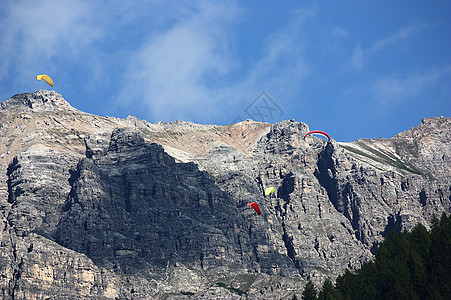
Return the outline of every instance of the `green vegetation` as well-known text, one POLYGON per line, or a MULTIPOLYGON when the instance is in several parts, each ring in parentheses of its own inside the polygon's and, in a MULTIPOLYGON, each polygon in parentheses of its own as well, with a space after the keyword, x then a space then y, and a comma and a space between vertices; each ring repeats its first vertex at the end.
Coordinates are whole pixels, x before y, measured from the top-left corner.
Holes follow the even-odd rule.
POLYGON ((239 274, 234 278, 234 282, 239 282, 240 284, 240 289, 245 291, 249 290, 252 285, 255 281, 256 280, 256 276, 252 274, 239 274))
POLYGON ((390 152, 381 149, 377 149, 369 146, 364 143, 360 142, 356 142, 356 145, 360 146, 361 148, 366 150, 368 152, 361 151, 356 148, 345 145, 340 145, 345 149, 361 156, 369 158, 377 162, 395 167, 396 168, 403 171, 419 175, 427 175, 426 172, 420 170, 408 163, 402 161, 390 152))
POLYGON ((313 300, 317 299, 317 297, 318 293, 316 288, 312 282, 310 281, 309 281, 304 288, 304 290, 302 294, 302 299, 305 300, 313 300))
POLYGON ((187 291, 187 292, 182 291, 181 293, 180 291, 180 294, 190 296, 195 295, 195 293, 187 291))
POLYGON ((229 286, 226 284, 222 282, 217 282, 216 285, 223 288, 228 289, 230 291, 239 295, 242 295, 246 293, 245 291, 229 286))
POLYGON ((393 141, 393 143, 398 153, 403 153, 404 155, 411 156, 417 158, 419 157, 420 153, 419 147, 418 146, 418 142, 411 142, 404 140, 406 139, 398 140, 397 139, 393 141))
POLYGON ((398 233, 392 232, 380 245, 374 260, 363 264, 361 268, 352 272, 348 270, 342 275, 337 278, 335 285, 327 279, 319 293, 311 282, 307 283, 302 294, 302 299, 447 299, 451 293, 451 217, 443 213, 440 220, 434 216, 432 223, 432 228, 429 232, 422 224, 418 224, 409 232, 405 231, 398 233))

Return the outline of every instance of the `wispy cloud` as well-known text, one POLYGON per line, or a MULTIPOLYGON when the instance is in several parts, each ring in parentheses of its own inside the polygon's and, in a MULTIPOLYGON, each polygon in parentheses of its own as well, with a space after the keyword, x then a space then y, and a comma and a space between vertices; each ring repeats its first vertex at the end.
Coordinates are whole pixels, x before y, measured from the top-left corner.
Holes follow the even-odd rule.
POLYGON ((300 9, 292 12, 289 20, 266 37, 262 48, 255 51, 253 63, 245 62, 237 54, 235 44, 240 22, 252 14, 242 9, 237 1, 214 2, 198 1, 148 1, 144 7, 141 1, 110 1, 107 5, 102 1, 69 0, 65 1, 51 0, 13 0, 5 2, 0 21, 0 79, 9 79, 13 76, 18 89, 29 86, 31 78, 38 73, 48 73, 67 83, 72 79, 81 81, 81 71, 85 81, 82 87, 85 91, 94 92, 100 88, 114 90, 117 101, 116 111, 128 105, 139 107, 141 112, 147 111, 146 117, 152 120, 193 119, 216 121, 220 119, 224 109, 244 108, 262 91, 266 91, 276 98, 285 98, 294 89, 299 89, 299 82, 309 71, 309 66, 304 58, 304 50, 307 43, 303 36, 303 25, 317 16, 314 10, 300 9))
POLYGON ((130 58, 129 65, 123 79, 124 87, 119 95, 118 102, 122 105, 138 104, 148 110, 149 118, 154 120, 199 119, 217 121, 225 109, 236 106, 238 101, 247 101, 242 106, 244 110, 248 103, 263 90, 273 93, 289 88, 301 76, 305 75, 307 68, 302 57, 303 44, 298 41, 303 22, 313 16, 312 11, 304 10, 295 11, 292 18, 285 27, 278 30, 266 38, 261 53, 256 53, 259 57, 256 64, 245 70, 240 69, 242 65, 240 58, 232 55, 234 23, 238 22, 243 12, 234 2, 223 4, 207 4, 203 2, 198 4, 183 19, 167 29, 151 34, 130 58), (231 78, 236 74, 242 74, 237 78, 231 78))
POLYGON ((403 72, 394 72, 388 75, 375 77, 374 79, 366 80, 352 86, 351 85, 344 89, 343 98, 353 105, 367 112, 372 111, 386 112, 388 110, 391 112, 396 111, 400 106, 420 101, 424 104, 425 99, 429 99, 433 103, 437 99, 430 99, 428 94, 436 95, 443 91, 443 93, 449 93, 449 85, 448 83, 451 79, 451 65, 423 70, 419 70, 403 72))
POLYGON ((258 62, 247 73, 241 85, 247 86, 249 91, 253 88, 269 90, 280 95, 289 95, 292 89, 299 86, 299 81, 307 76, 311 67, 305 58, 305 49, 310 45, 305 35, 305 23, 317 17, 315 11, 306 9, 300 9, 292 12, 291 18, 286 25, 276 30, 266 38, 258 62))
POLYGON ((434 69, 427 72, 413 72, 403 76, 390 75, 377 80, 372 84, 370 89, 375 99, 380 103, 384 105, 398 103, 416 97, 421 96, 427 88, 434 86, 443 76, 450 76, 449 69, 451 68, 449 67, 438 69, 434 69))
POLYGON ((357 44, 354 50, 351 60, 351 65, 356 69, 361 69, 370 58, 375 55, 379 52, 384 50, 402 40, 404 40, 410 37, 421 30, 431 26, 427 24, 423 24, 413 23, 405 27, 404 27, 393 33, 389 36, 385 38, 378 40, 374 42, 366 49, 362 48, 361 44, 357 44))
POLYGON ((360 44, 358 44, 354 49, 354 51, 351 60, 351 65, 356 69, 361 69, 363 66, 367 57, 367 56, 362 48, 360 44))
POLYGON ((392 44, 409 37, 422 29, 429 27, 429 25, 425 24, 421 24, 413 23, 409 25, 409 26, 401 28, 401 29, 395 32, 388 37, 374 42, 371 46, 369 53, 371 55, 375 53, 384 49, 392 44))
POLYGON ((38 69, 52 69, 52 60, 63 56, 70 56, 75 57, 83 55, 83 50, 98 39, 103 33, 103 28, 97 25, 94 17, 96 10, 91 2, 72 0, 63 1, 53 0, 47 0, 37 1, 26 0, 22 1, 9 1, 4 4, 4 14, 0 22, 0 36, 1 40, 0 53, 2 60, 0 67, 0 78, 6 77, 12 67, 16 72, 33 73, 38 69))
POLYGON ((336 27, 333 28, 330 34, 331 37, 334 38, 343 38, 348 36, 349 35, 347 31, 344 28, 336 26, 336 27))
POLYGON ((239 14, 239 10, 225 3, 216 5, 205 3, 198 3, 185 11, 183 17, 176 17, 179 21, 166 29, 150 33, 138 49, 129 56, 128 65, 123 80, 124 85, 118 101, 123 104, 138 104, 148 110, 151 118, 159 120, 165 120, 175 118, 186 119, 190 116, 195 117, 204 111, 210 111, 211 102, 215 102, 214 95, 208 87, 217 84, 215 80, 222 77, 233 68, 234 63, 231 57, 227 37, 227 29, 239 14))

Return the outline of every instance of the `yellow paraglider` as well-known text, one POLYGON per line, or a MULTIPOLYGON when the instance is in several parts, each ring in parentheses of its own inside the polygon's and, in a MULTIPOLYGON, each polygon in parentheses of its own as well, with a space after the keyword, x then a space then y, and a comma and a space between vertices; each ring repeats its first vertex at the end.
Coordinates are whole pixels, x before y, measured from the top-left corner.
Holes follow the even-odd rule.
POLYGON ((48 83, 52 88, 54 85, 53 81, 52 80, 48 75, 43 74, 41 75, 37 75, 36 78, 37 80, 41 80, 41 79, 48 83))

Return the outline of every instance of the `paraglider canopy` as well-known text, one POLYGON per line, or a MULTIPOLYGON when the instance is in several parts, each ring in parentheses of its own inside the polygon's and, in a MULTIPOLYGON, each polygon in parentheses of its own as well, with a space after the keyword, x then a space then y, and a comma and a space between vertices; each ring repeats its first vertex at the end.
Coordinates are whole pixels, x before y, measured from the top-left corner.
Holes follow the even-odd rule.
POLYGON ((257 203, 253 202, 249 203, 248 202, 247 206, 251 206, 257 213, 259 215, 261 215, 261 211, 257 203))
POLYGON ((274 193, 274 189, 273 187, 269 187, 265 189, 265 196, 267 196, 274 193))
POLYGON ((37 75, 36 78, 37 80, 41 80, 41 79, 48 83, 52 88, 54 85, 53 81, 52 80, 48 75, 42 74, 41 75, 37 75))
POLYGON ((305 138, 305 137, 311 134, 319 134, 323 135, 328 138, 328 141, 332 140, 331 139, 329 135, 325 132, 320 130, 312 130, 314 131, 310 131, 304 135, 304 140, 305 138))

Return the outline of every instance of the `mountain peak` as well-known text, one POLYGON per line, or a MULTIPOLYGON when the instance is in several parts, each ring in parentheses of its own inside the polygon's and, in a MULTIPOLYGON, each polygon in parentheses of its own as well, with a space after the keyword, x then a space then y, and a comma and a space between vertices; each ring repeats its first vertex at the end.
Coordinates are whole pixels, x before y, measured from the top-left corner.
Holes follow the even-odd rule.
POLYGON ((272 124, 248 120, 227 126, 198 124, 183 121, 150 123, 132 116, 125 119, 96 116, 73 108, 57 92, 39 90, 33 93, 18 94, 0 104, 0 223, 4 225, 0 231, 0 248, 3 295, 33 298, 84 298, 164 299, 169 294, 179 298, 211 299, 211 294, 223 299, 243 297, 259 299, 289 298, 296 292, 299 296, 306 280, 319 284, 327 278, 333 280, 347 268, 351 270, 372 258, 380 242, 392 231, 411 230, 419 221, 429 228, 433 216, 451 212, 451 150, 450 146, 451 118, 423 118, 423 123, 389 139, 363 139, 349 143, 327 142, 318 137, 302 138, 309 129, 306 123, 287 120, 272 124), (260 217, 245 204, 256 202, 262 211, 260 217), (267 187, 274 187, 274 194, 264 196, 267 187))
POLYGON ((62 96, 62 95, 54 91, 50 91, 42 89, 40 89, 32 93, 25 93, 17 94, 1 103, 0 104, 0 110, 22 110, 43 111, 66 110, 75 110, 62 96))

